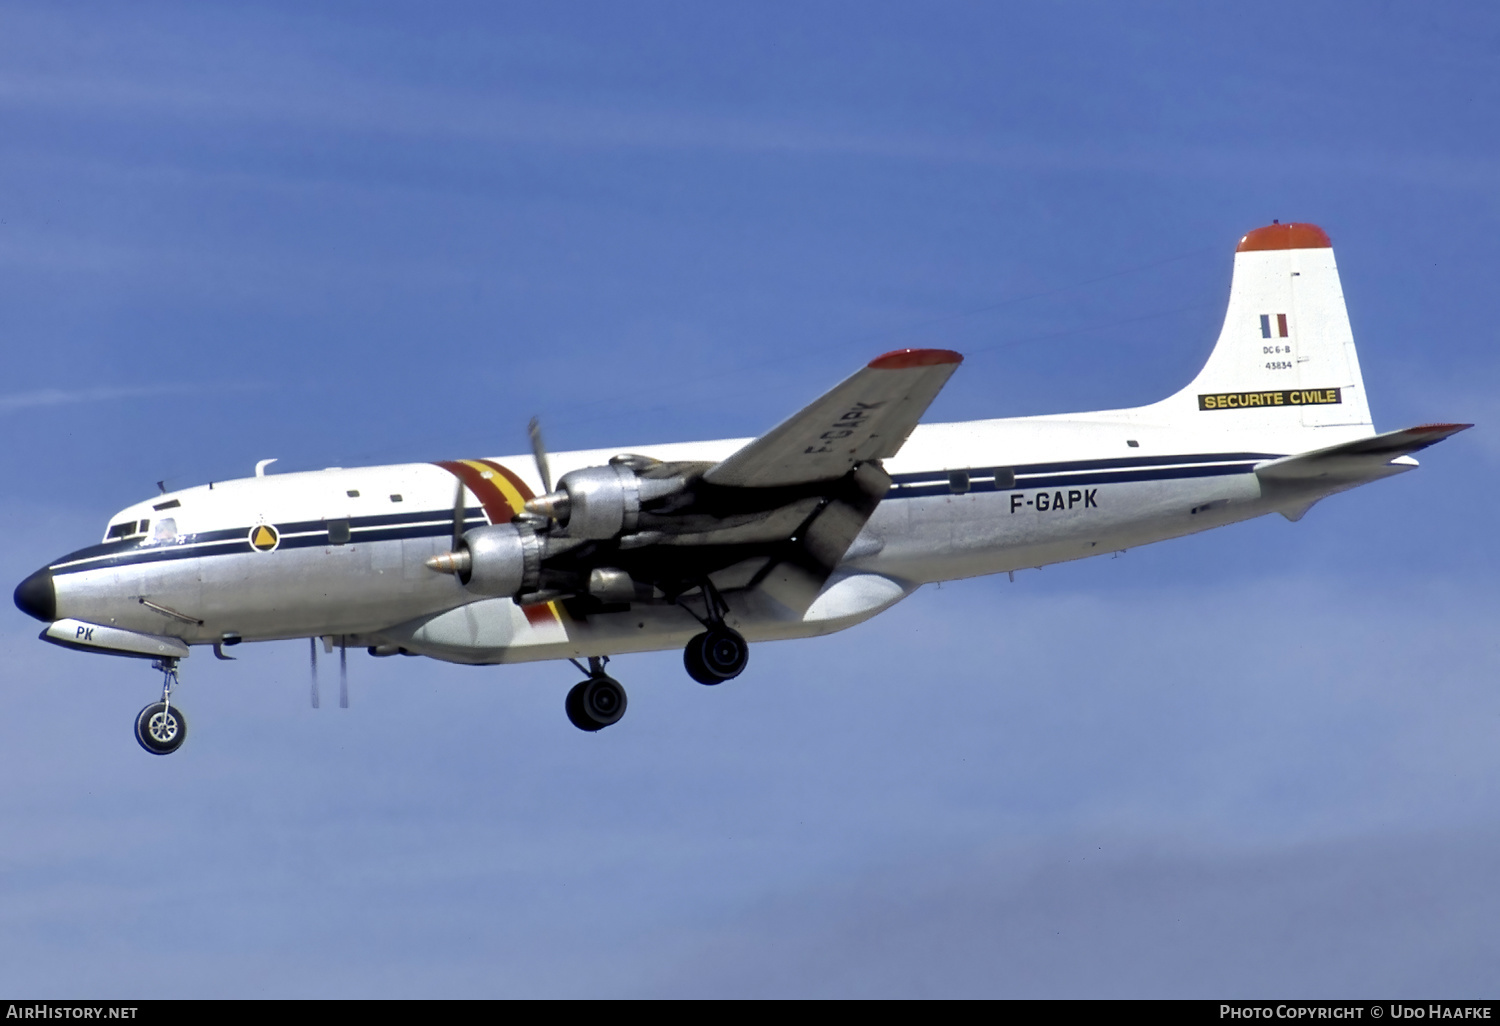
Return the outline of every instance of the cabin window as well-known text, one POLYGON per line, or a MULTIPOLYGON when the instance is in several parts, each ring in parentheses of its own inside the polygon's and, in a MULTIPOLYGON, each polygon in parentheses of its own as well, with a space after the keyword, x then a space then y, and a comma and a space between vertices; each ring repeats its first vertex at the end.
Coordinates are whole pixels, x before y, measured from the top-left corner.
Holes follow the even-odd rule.
POLYGON ((351 498, 356 498, 360 497, 360 491, 357 489, 346 490, 346 495, 351 498))
MULTIPOLYGON (((174 518, 162 518, 156 522, 151 539, 151 544, 168 544, 177 541, 177 532, 174 518)), ((146 525, 143 521, 141 527, 144 529, 146 525)))
POLYGON ((997 490, 1008 490, 1015 487, 1015 474, 1013 469, 1009 468, 996 468, 994 471, 994 488, 997 490))
POLYGON ((403 495, 398 493, 394 493, 390 495, 390 501, 394 503, 399 503, 403 501, 403 495))
POLYGON ((970 479, 967 471, 950 471, 948 477, 950 492, 957 494, 965 493, 969 491, 970 487, 970 479))
POLYGON ((343 545, 349 542, 351 535, 350 521, 346 519, 328 521, 329 542, 334 545, 343 545))
POLYGON ((1133 448, 1139 448, 1139 440, 1127 439, 1127 446, 1133 448))

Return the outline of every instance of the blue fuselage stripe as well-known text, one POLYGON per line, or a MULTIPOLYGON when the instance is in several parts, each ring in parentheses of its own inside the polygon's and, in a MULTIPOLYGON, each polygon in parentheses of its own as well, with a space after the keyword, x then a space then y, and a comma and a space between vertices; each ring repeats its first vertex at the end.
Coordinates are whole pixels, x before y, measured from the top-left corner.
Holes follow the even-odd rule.
MULTIPOLYGON (((1070 486, 1141 482, 1206 477, 1248 473, 1262 460, 1251 462, 1194 466, 1157 467, 1145 469, 1128 468, 1116 471, 1103 470, 1062 473, 1027 473, 1017 468, 1014 485, 1001 488, 995 488, 993 479, 970 475, 968 492, 994 491, 1009 492, 1070 486)), ((896 499, 955 494, 947 476, 934 480, 931 475, 923 475, 920 483, 902 483, 887 493, 886 499, 896 499)))

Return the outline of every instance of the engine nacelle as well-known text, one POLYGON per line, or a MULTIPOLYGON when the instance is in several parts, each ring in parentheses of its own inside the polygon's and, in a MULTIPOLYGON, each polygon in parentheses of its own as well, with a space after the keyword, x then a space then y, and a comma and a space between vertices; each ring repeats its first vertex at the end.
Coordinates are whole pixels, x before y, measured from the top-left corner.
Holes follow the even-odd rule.
POLYGON ((565 526, 570 537, 592 539, 609 539, 625 531, 633 530, 639 517, 640 505, 639 480, 630 468, 615 463, 607 466, 589 467, 566 474, 558 481, 558 490, 566 493, 567 501, 558 522, 565 526))
POLYGON ((526 524, 508 523, 473 528, 465 533, 462 540, 467 567, 458 567, 460 578, 466 589, 473 593, 495 597, 512 597, 535 589, 539 586, 543 542, 532 527, 526 524))
POLYGON ((585 468, 567 473, 559 480, 557 491, 527 503, 528 510, 555 518, 570 538, 604 540, 636 531, 642 505, 682 490, 685 483, 681 476, 643 477, 622 458, 617 458, 607 465, 585 468))

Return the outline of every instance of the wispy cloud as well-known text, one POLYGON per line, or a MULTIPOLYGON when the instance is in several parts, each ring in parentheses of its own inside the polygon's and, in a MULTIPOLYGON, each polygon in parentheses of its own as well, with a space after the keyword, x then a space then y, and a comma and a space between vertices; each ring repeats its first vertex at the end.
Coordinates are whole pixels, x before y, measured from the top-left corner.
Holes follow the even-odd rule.
POLYGON ((63 389, 51 388, 0 395, 0 415, 41 408, 70 405, 94 404, 199 392, 211 387, 216 390, 230 389, 237 390, 260 387, 253 383, 238 383, 207 386, 201 383, 175 383, 149 386, 114 387, 101 387, 78 389, 63 389))
POLYGON ((689 110, 645 102, 555 100, 369 81, 315 67, 296 67, 279 83, 196 82, 159 85, 137 80, 13 73, 0 76, 0 107, 123 117, 291 126, 328 131, 509 146, 720 152, 737 154, 867 158, 981 166, 1001 170, 1060 171, 1117 171, 1178 176, 1352 175, 1494 194, 1500 163, 1489 157, 1454 153, 1340 149, 1310 145, 1208 144, 1164 143, 1158 138, 1054 141, 1010 135, 859 130, 826 118, 818 121, 748 116, 725 110, 689 110))

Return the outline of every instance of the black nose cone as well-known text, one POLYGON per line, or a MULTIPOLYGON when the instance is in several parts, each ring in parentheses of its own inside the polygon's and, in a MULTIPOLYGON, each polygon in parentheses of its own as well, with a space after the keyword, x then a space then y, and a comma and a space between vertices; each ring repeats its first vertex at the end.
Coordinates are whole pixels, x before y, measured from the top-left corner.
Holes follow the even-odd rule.
POLYGON ((15 589, 14 600, 17 607, 24 612, 39 620, 50 623, 56 620, 56 594, 51 571, 45 568, 29 576, 15 589))

